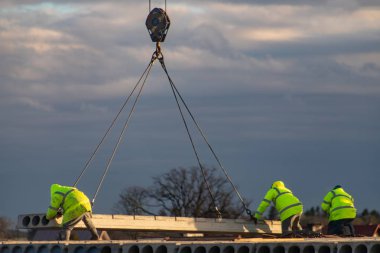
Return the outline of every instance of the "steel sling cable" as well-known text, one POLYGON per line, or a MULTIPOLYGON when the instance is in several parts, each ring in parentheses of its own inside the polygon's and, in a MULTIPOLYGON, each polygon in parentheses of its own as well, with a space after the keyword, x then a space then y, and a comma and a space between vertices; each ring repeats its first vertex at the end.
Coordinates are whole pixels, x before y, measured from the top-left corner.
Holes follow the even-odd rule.
POLYGON ((190 141, 195 155, 199 165, 207 188, 216 212, 217 215, 220 219, 221 215, 221 214, 216 204, 215 197, 214 197, 207 179, 207 176, 203 167, 200 161, 200 159, 198 153, 196 149, 191 135, 185 118, 183 113, 175 91, 173 87, 174 87, 174 83, 169 75, 164 62, 164 58, 162 54, 159 60, 163 69, 167 76, 174 96, 180 113, 187 132, 190 141))
POLYGON ((140 83, 145 74, 148 70, 152 63, 149 63, 145 70, 134 87, 129 95, 125 101, 117 114, 103 136, 100 141, 91 155, 91 157, 87 161, 79 176, 76 180, 73 186, 74 187, 76 187, 79 182, 92 161, 97 153, 99 149, 110 132, 121 113, 124 109, 128 102, 131 97, 140 83))
POLYGON ((197 122, 194 117, 183 98, 179 92, 173 81, 171 79, 166 68, 165 64, 163 60, 162 61, 160 60, 161 65, 165 72, 171 84, 174 93, 174 91, 175 91, 185 107, 190 116, 197 128, 204 140, 207 144, 218 164, 221 169, 229 182, 233 188, 242 204, 245 209, 246 213, 251 217, 252 213, 251 211, 246 204, 241 195, 234 184, 233 183, 230 177, 225 169, 222 165, 219 158, 218 157, 211 146, 202 130, 197 122))
POLYGON ((250 209, 249 209, 241 195, 237 189, 237 188, 233 183, 231 178, 221 163, 220 159, 219 158, 216 154, 199 125, 182 97, 174 83, 173 82, 173 86, 178 95, 188 112, 193 121, 201 135, 206 143, 221 169, 229 182, 233 188, 242 204, 245 209, 246 213, 251 217, 252 213, 250 209))
POLYGON ((109 159, 105 170, 104 171, 103 175, 99 183, 91 203, 94 204, 96 198, 102 185, 106 175, 109 170, 111 164, 118 148, 121 142, 123 136, 128 126, 129 121, 133 113, 138 100, 141 94, 143 88, 149 75, 151 69, 155 60, 157 59, 158 55, 156 51, 153 54, 152 58, 148 66, 146 73, 144 80, 141 86, 133 104, 123 128, 120 134, 117 142, 109 159))

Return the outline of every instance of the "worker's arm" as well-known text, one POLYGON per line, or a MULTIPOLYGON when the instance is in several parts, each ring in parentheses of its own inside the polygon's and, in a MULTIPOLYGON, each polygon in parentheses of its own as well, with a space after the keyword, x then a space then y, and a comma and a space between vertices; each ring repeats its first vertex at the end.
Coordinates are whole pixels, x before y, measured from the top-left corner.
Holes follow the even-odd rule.
POLYGON ((354 204, 354 198, 350 195, 349 195, 351 199, 353 204, 354 204))
POLYGON ((57 193, 57 192, 51 195, 51 201, 46 214, 46 219, 50 220, 51 219, 55 218, 59 212, 60 211, 60 207, 63 200, 63 196, 61 193, 57 193))
POLYGON ((261 219, 265 211, 270 205, 274 195, 274 190, 271 188, 266 194, 264 198, 258 207, 255 213, 254 217, 258 219, 261 219))
POLYGON ((328 214, 331 206, 331 202, 333 195, 331 192, 328 192, 326 196, 325 196, 321 205, 323 211, 327 212, 328 214))

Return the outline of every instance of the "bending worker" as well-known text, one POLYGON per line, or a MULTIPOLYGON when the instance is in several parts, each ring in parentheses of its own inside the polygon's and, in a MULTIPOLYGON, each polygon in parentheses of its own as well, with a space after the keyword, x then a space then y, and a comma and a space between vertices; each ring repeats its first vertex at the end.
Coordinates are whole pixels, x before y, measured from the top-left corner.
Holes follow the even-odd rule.
POLYGON ((330 234, 354 236, 354 229, 352 223, 356 216, 356 210, 354 206, 354 200, 351 195, 345 192, 343 188, 339 185, 337 185, 325 196, 321 205, 322 209, 329 215, 329 219, 328 228, 327 234, 330 234))
POLYGON ((49 220, 63 216, 62 224, 63 230, 60 235, 60 240, 69 240, 72 231, 76 224, 83 220, 84 223, 92 235, 91 240, 100 240, 96 229, 92 222, 92 209, 91 204, 87 196, 76 188, 67 186, 62 186, 58 184, 53 184, 50 189, 51 193, 51 200, 50 205, 46 214, 46 218, 49 220))
POLYGON ((303 211, 303 206, 297 197, 293 195, 291 191, 287 189, 282 181, 275 181, 271 187, 258 207, 255 213, 254 218, 256 222, 258 218, 259 220, 272 201, 276 209, 280 216, 282 228, 282 233, 287 234, 293 231, 303 230, 299 222, 303 211))

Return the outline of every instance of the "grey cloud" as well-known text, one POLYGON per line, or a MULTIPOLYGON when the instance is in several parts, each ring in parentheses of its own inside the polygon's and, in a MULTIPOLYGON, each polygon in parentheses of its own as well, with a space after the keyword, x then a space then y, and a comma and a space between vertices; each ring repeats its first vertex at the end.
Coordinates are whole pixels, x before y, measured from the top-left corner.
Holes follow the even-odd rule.
POLYGON ((228 40, 224 36, 223 34, 214 27, 210 25, 206 24, 202 24, 197 27, 195 27, 192 31, 188 33, 189 39, 185 41, 184 45, 192 46, 194 47, 212 51, 218 54, 220 54, 228 48, 230 47, 228 40))
MULTIPOLYGON (((234 4, 238 4, 245 3, 243 4, 262 5, 322 5, 326 5, 331 4, 340 3, 340 0, 324 0, 320 1, 306 0, 212 0, 208 2, 230 3, 234 4)), ((5 6, 3 7, 12 6, 23 4, 26 5, 48 3, 57 3, 61 4, 63 2, 59 0, 44 1, 42 0, 3 0, 0 6, 5 6)), ((361 1, 354 1, 356 5, 365 6, 379 6, 379 2, 376 0, 363 0, 361 1)), ((94 4, 99 3, 105 3, 101 0, 83 0, 79 3, 90 3, 94 4)), ((137 4, 141 4, 141 1, 137 0, 132 0, 128 1, 129 5, 137 4)), ((72 0, 68 0, 64 3, 78 4, 78 1, 72 0)), ((160 1, 152 2, 152 5, 159 4, 164 4, 164 0, 160 1)), ((109 1, 107 3, 120 4, 120 1, 114 1, 109 1)), ((188 1, 184 0, 180 0, 175 3, 188 3, 188 1)), ((199 3, 205 3, 201 0, 196 0, 192 2, 199 3)), ((172 3, 173 2, 167 1, 169 8, 172 3)), ((146 5, 148 6, 149 1, 146 1, 146 5)))
POLYGON ((256 50, 252 53, 259 57, 267 55, 268 52, 281 58, 296 57, 302 56, 305 57, 313 57, 335 55, 350 53, 370 53, 379 51, 380 47, 378 41, 380 37, 375 34, 373 34, 369 33, 357 34, 350 36, 342 36, 338 37, 334 36, 319 37, 297 41, 278 43, 264 43, 256 48, 256 50))

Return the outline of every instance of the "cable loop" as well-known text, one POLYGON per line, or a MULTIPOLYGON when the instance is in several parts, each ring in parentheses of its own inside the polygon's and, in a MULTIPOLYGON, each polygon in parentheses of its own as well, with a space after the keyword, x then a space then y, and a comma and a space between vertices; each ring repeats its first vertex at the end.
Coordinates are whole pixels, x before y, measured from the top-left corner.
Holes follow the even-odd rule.
MULTIPOLYGON (((199 125, 195 119, 195 118, 191 112, 183 98, 172 80, 171 79, 165 65, 163 58, 159 59, 162 67, 168 78, 175 97, 177 101, 177 95, 180 100, 184 106, 199 132, 203 138, 209 149, 213 155, 218 164, 220 168, 223 172, 227 179, 230 183, 233 189, 236 193, 242 204, 248 215, 252 214, 251 210, 249 209, 237 188, 233 183, 231 178, 228 174, 226 170, 223 166, 219 158, 216 154, 199 125)), ((213 200, 216 212, 219 217, 220 213, 218 209, 217 208, 213 195, 211 192, 210 188, 208 186, 210 195, 213 200)), ((195 153, 197 157, 197 154, 195 150, 194 150, 195 153)), ((203 169, 201 165, 200 166, 201 170, 203 169)), ((178 100, 177 102, 177 103, 179 107, 178 100)), ((185 125, 186 127, 186 123, 184 121, 185 125)), ((208 185, 207 181, 206 184, 208 185)))
POLYGON ((151 61, 146 68, 141 76, 128 96, 117 114, 103 136, 93 152, 92 153, 90 157, 85 164, 80 174, 73 185, 73 187, 77 187, 77 185, 89 167, 94 158, 107 137, 115 125, 116 122, 132 96, 139 85, 143 78, 149 70, 154 62, 157 58, 153 53, 151 61))

